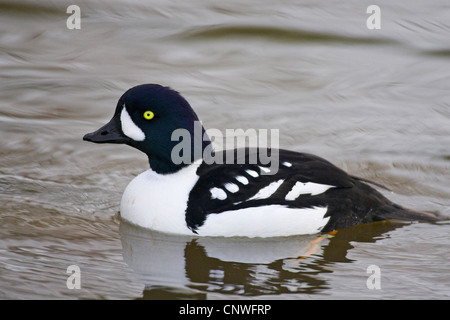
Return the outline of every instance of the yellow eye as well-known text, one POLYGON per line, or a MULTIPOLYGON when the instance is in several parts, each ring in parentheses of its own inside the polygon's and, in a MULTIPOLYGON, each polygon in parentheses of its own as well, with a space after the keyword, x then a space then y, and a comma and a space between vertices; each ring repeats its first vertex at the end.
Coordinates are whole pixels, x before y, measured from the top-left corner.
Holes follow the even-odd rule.
POLYGON ((150 120, 154 118, 154 113, 151 111, 145 111, 143 115, 144 118, 148 120, 150 120))

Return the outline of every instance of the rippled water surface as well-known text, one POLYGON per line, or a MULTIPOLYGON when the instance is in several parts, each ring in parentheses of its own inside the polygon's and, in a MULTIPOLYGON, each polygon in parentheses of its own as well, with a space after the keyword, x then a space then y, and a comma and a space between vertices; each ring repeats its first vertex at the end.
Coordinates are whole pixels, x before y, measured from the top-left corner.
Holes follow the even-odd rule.
POLYGON ((450 299, 449 222, 401 224, 392 221, 342 230, 332 237, 306 236, 270 239, 202 239, 170 236, 146 231, 121 222, 118 210, 121 194, 129 181, 148 166, 145 156, 127 146, 90 144, 82 141, 82 136, 104 124, 112 115, 117 100, 127 88, 143 83, 158 83, 171 86, 186 96, 207 128, 251 128, 280 129, 280 147, 320 155, 353 174, 386 184, 393 192, 381 191, 394 201, 407 207, 435 212, 446 218, 450 217, 450 3, 446 1, 376 1, 381 9, 381 30, 369 30, 366 26, 368 1, 131 1, 80 1, 81 30, 69 30, 66 26, 68 1, 0 1, 0 299, 161 299, 165 298, 222 299, 262 298, 273 299, 450 299), (68 266, 78 265, 81 273, 81 289, 67 289, 68 266), (371 264, 380 268, 381 289, 369 289, 367 285, 371 264))

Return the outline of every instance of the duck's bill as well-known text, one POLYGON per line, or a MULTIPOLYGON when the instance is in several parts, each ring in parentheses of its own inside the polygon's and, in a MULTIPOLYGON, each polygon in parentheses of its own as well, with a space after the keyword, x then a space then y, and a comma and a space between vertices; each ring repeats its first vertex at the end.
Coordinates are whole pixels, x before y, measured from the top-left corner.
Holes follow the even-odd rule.
POLYGON ((130 138, 124 135, 120 127, 119 121, 114 116, 109 122, 96 131, 91 133, 86 134, 83 138, 83 140, 92 142, 97 143, 109 143, 126 144, 130 142, 130 138))

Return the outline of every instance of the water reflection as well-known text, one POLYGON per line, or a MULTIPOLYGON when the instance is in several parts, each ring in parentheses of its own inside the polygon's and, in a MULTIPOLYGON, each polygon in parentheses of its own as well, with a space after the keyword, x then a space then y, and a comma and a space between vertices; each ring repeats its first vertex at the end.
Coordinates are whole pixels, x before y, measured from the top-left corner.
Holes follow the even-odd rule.
POLYGON ((333 272, 333 265, 337 263, 352 263, 351 259, 347 258, 348 251, 353 248, 352 242, 373 242, 386 237, 386 233, 404 224, 389 222, 383 222, 358 226, 339 231, 336 235, 323 237, 318 235, 272 238, 268 239, 232 238, 204 238, 169 235, 143 229, 122 221, 120 228, 124 260, 135 272, 141 276, 145 284, 143 299, 206 299, 210 293, 245 296, 273 295, 287 293, 315 294, 327 290, 329 285, 322 275, 333 272), (314 242, 318 244, 315 252, 305 258, 305 254, 314 242))

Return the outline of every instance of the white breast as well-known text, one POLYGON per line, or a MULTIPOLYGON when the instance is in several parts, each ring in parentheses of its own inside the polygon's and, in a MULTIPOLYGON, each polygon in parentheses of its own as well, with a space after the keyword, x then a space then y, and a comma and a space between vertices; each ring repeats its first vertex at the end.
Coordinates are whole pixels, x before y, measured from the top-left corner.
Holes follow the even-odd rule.
POLYGON ((123 219, 136 225, 158 231, 171 233, 192 235, 192 231, 186 227, 185 212, 190 191, 197 181, 199 177, 195 174, 200 163, 197 162, 173 174, 165 175, 158 174, 151 170, 145 171, 132 180, 126 188, 122 197, 120 209, 121 215, 123 219))

